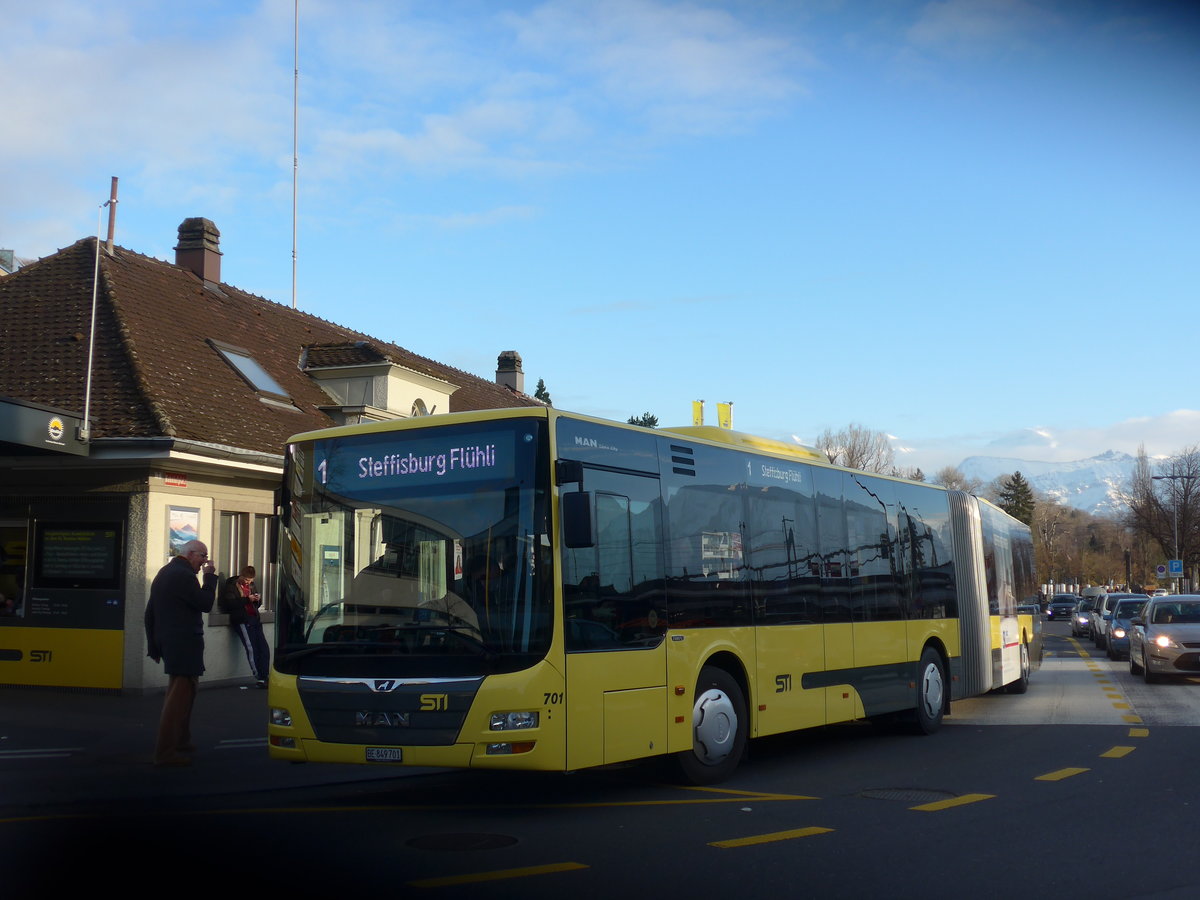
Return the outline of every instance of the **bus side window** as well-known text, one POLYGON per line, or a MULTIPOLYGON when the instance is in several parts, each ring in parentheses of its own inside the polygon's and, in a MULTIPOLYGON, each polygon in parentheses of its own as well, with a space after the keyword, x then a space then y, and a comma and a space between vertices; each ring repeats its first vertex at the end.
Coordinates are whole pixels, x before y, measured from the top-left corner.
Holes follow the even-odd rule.
POLYGON ((787 488, 772 488, 748 497, 748 552, 755 604, 755 620, 757 624, 807 624, 820 622, 819 579, 814 572, 816 555, 815 512, 810 491, 803 493, 787 488))

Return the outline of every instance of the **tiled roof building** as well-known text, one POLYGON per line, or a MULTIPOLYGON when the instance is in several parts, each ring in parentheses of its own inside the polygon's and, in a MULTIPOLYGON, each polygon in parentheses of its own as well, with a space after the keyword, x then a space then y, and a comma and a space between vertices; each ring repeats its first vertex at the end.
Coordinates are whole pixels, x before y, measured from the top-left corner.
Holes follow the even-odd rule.
MULTIPOLYGON (((341 367, 390 366, 442 384, 449 393, 448 411, 538 405, 531 397, 352 330, 219 282, 219 268, 195 271, 116 247, 100 253, 91 406, 92 438, 169 437, 278 455, 291 434, 342 423, 327 410, 340 404, 321 388, 320 370, 341 367), (283 392, 256 390, 217 349, 223 343, 248 352, 283 392)), ((0 281, 0 395, 82 412, 85 400, 96 240, 89 237, 0 281)), ((391 414, 410 415, 411 405, 391 414)))
MULTIPOLYGON (((541 405, 524 393, 519 355, 502 353, 496 381, 480 378, 397 346, 238 289, 220 281, 219 231, 207 219, 188 219, 180 226, 175 265, 86 239, 0 278, 0 653, 0 682, 140 689, 161 683, 158 668, 146 669, 140 623, 149 581, 171 552, 167 520, 189 522, 209 545, 224 576, 251 562, 269 579, 268 548, 284 445, 293 434, 339 424, 442 412, 541 405), (30 647, 48 636, 58 639, 63 664, 32 666, 30 647), (88 665, 67 661, 86 650, 88 665)), ((207 666, 217 677, 236 678, 246 666, 221 629, 209 643, 207 666)))

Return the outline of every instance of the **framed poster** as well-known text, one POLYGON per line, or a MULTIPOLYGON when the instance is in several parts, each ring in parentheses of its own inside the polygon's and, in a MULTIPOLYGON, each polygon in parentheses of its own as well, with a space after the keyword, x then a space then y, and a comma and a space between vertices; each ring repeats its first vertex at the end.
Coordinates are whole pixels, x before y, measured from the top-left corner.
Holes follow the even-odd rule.
POLYGON ((167 554, 168 560, 182 553, 182 548, 186 543, 198 539, 200 522, 200 509, 196 508, 176 506, 168 506, 167 515, 167 523, 168 543, 167 554))

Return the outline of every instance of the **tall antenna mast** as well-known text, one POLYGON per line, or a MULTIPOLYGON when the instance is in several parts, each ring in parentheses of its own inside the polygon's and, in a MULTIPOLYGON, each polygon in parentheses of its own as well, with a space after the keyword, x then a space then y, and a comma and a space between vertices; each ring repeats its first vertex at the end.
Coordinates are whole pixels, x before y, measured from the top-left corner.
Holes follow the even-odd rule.
POLYGON ((115 226, 115 212, 117 201, 118 178, 114 175, 111 179, 110 199, 99 207, 97 225, 97 236, 93 278, 87 362, 82 423, 79 428, 78 437, 81 442, 88 443, 91 438, 90 408, 95 345, 95 328, 101 248, 100 232, 103 210, 107 207, 109 211, 107 246, 108 255, 112 255, 115 226))
POLYGON ((293 98, 293 186, 292 209, 292 303, 293 309, 297 309, 297 199, 298 177, 298 101, 299 79, 298 50, 298 32, 299 0, 294 1, 294 75, 293 98))

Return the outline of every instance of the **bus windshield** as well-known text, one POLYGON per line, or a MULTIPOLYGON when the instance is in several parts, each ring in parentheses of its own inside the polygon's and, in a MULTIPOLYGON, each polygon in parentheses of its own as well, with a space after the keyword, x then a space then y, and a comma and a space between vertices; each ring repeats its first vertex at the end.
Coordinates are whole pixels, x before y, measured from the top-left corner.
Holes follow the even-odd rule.
POLYGON ((483 425, 419 427, 296 443, 289 450, 287 481, 289 492, 282 545, 283 591, 279 613, 277 669, 293 674, 391 677, 480 674, 524 668, 542 657, 549 645, 552 621, 551 557, 549 546, 544 427, 538 420, 509 419, 483 425))

